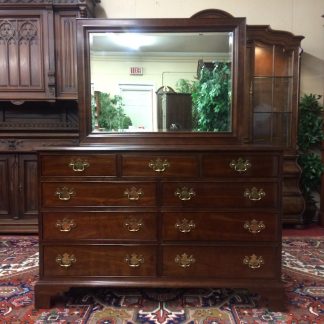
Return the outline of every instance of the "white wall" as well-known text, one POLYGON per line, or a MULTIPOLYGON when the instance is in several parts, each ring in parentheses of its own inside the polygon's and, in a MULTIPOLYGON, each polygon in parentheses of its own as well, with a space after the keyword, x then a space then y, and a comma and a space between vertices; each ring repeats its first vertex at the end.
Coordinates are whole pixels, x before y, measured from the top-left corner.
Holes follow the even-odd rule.
POLYGON ((247 17, 247 24, 255 24, 270 25, 272 29, 284 30, 289 31, 296 35, 302 35, 306 37, 302 42, 303 53, 301 71, 301 93, 312 93, 324 95, 324 18, 320 17, 324 14, 324 0, 215 0, 101 0, 101 4, 97 9, 97 17, 120 18, 151 18, 188 17, 201 10, 214 8, 224 10, 236 17, 247 17))

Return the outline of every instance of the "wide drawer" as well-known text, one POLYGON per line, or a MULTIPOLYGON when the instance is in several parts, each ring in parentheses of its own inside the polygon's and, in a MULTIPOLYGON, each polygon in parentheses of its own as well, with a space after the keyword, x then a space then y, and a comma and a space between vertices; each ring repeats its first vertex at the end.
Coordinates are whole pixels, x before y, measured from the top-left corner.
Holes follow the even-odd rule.
POLYGON ((163 185, 163 196, 162 200, 164 206, 195 207, 240 208, 277 208, 279 205, 279 184, 276 182, 195 182, 165 182, 163 185))
POLYGON ((247 152, 237 152, 233 153, 223 152, 225 153, 211 154, 204 154, 202 160, 202 168, 203 176, 208 177, 277 177, 279 170, 279 156, 264 153, 261 155, 252 154, 247 152))
POLYGON ((90 181, 86 182, 47 182, 41 183, 42 197, 42 207, 77 206, 131 206, 135 207, 140 206, 156 206, 156 187, 154 183, 144 182, 131 183, 129 182, 111 182, 90 181))
POLYGON ((66 155, 40 155, 40 168, 42 176, 116 176, 116 154, 83 154, 81 155, 70 154, 66 155))
POLYGON ((104 276, 156 276, 156 246, 148 245, 75 245, 60 245, 58 246, 43 246, 43 275, 46 277, 63 276, 61 277, 93 276, 97 277, 104 276))
POLYGON ((162 238, 165 241, 184 241, 188 240, 211 241, 275 241, 278 237, 278 227, 279 215, 274 213, 264 212, 260 213, 252 212, 240 212, 236 213, 224 212, 185 212, 171 212, 163 213, 162 238))
POLYGON ((156 213, 145 213, 107 212, 76 212, 50 213, 42 213, 43 235, 43 240, 86 240, 84 239, 100 240, 104 239, 111 240, 156 240, 157 232, 156 217, 156 213))
POLYGON ((199 173, 199 163, 198 156, 185 154, 183 155, 177 155, 173 154, 165 155, 143 154, 142 155, 128 154, 124 154, 122 157, 122 176, 132 176, 139 177, 143 176, 148 177, 197 177, 199 173))
POLYGON ((274 247, 232 246, 192 246, 170 245, 163 247, 163 266, 162 275, 167 276, 191 277, 228 278, 242 279, 245 278, 272 278, 279 277, 280 273, 280 250, 274 247))

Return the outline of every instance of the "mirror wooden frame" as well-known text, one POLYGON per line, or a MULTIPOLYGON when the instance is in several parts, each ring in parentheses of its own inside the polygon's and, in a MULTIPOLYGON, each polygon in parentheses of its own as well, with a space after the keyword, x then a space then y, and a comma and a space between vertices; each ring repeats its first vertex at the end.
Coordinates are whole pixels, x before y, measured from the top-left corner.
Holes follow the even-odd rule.
POLYGON ((144 19, 77 19, 77 47, 78 87, 80 138, 80 145, 99 144, 150 145, 163 144, 167 145, 200 144, 219 144, 239 143, 243 133, 239 124, 244 108, 244 85, 245 37, 246 29, 245 18, 236 18, 227 13, 220 10, 204 10, 188 18, 166 18, 144 19), (91 123, 91 88, 90 65, 90 34, 97 32, 128 32, 133 30, 147 32, 233 32, 233 56, 232 121, 232 128, 230 132, 160 132, 108 133, 93 133, 91 123))

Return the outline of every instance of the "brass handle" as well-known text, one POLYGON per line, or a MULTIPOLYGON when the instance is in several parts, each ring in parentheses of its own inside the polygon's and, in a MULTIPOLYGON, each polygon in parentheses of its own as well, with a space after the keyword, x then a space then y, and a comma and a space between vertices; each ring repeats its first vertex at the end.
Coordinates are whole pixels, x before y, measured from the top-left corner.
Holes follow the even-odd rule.
POLYGON ((264 263, 263 257, 261 256, 258 257, 254 254, 250 256, 245 256, 243 260, 243 264, 247 265, 252 269, 257 269, 261 267, 264 263))
POLYGON ((196 262, 195 257, 194 259, 193 255, 188 256, 186 253, 181 254, 183 255, 176 255, 175 259, 175 263, 179 265, 179 266, 183 268, 187 268, 191 266, 192 264, 196 262))
POLYGON ((262 199, 262 198, 266 196, 266 194, 262 188, 260 189, 255 188, 257 187, 253 187, 251 190, 247 189, 245 189, 244 193, 244 197, 246 197, 250 199, 252 201, 258 201, 262 199))
POLYGON ((193 188, 181 187, 183 188, 177 188, 177 190, 175 192, 175 196, 180 197, 178 198, 183 201, 192 200, 190 199, 196 195, 196 194, 193 188))
POLYGON ((78 172, 82 172, 86 169, 84 168, 88 168, 90 165, 88 161, 79 159, 75 159, 77 160, 71 160, 71 162, 67 165, 72 168, 73 171, 78 172))
POLYGON ((127 188, 124 192, 124 196, 127 196, 128 199, 132 201, 136 201, 140 199, 140 197, 144 194, 142 190, 143 189, 137 189, 136 187, 132 187, 129 189, 127 188))
POLYGON ((57 188, 55 194, 57 197, 58 195, 59 200, 67 201, 71 199, 72 196, 73 198, 76 194, 73 188, 61 187, 63 188, 57 188))
POLYGON ((65 218, 62 220, 57 220, 55 227, 58 228, 60 232, 69 232, 74 228, 76 227, 76 224, 74 220, 72 219, 65 218))
POLYGON ((60 266, 64 268, 68 268, 72 266, 72 264, 76 262, 76 259, 74 255, 70 255, 66 253, 64 253, 62 257, 62 255, 58 255, 55 260, 60 266))
POLYGON ((175 228, 179 230, 180 232, 185 233, 191 232, 191 230, 192 230, 196 227, 195 223, 191 220, 183 219, 182 221, 178 220, 177 221, 175 225, 175 228))
POLYGON ((166 159, 164 160, 160 159, 162 158, 157 158, 155 161, 151 160, 148 165, 151 168, 156 172, 164 172, 170 165, 170 164, 166 159))
POLYGON ((231 168, 238 172, 246 172, 252 166, 249 160, 245 160, 241 157, 236 160, 232 160, 229 165, 230 167, 231 168))
POLYGON ((129 266, 130 267, 140 267, 144 262, 144 257, 142 255, 138 255, 134 253, 133 254, 125 256, 124 260, 129 266))
POLYGON ((265 223, 264 225, 263 221, 258 221, 254 219, 250 221, 246 221, 243 226, 244 228, 245 229, 254 234, 260 233, 260 232, 266 228, 265 223))
POLYGON ((126 219, 125 219, 124 223, 124 227, 130 232, 139 232, 143 225, 142 219, 137 219, 136 217, 132 216, 131 216, 126 219))

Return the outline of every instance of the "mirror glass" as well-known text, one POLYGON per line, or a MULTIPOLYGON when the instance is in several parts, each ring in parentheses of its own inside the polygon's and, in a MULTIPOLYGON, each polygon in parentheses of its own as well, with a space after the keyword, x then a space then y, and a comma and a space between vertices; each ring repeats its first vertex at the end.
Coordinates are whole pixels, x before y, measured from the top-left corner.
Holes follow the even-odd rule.
POLYGON ((233 100, 232 96, 233 80, 233 32, 224 31, 218 32, 201 31, 197 32, 119 32, 89 32, 90 53, 91 105, 91 133, 150 132, 232 132, 232 112, 233 100))

